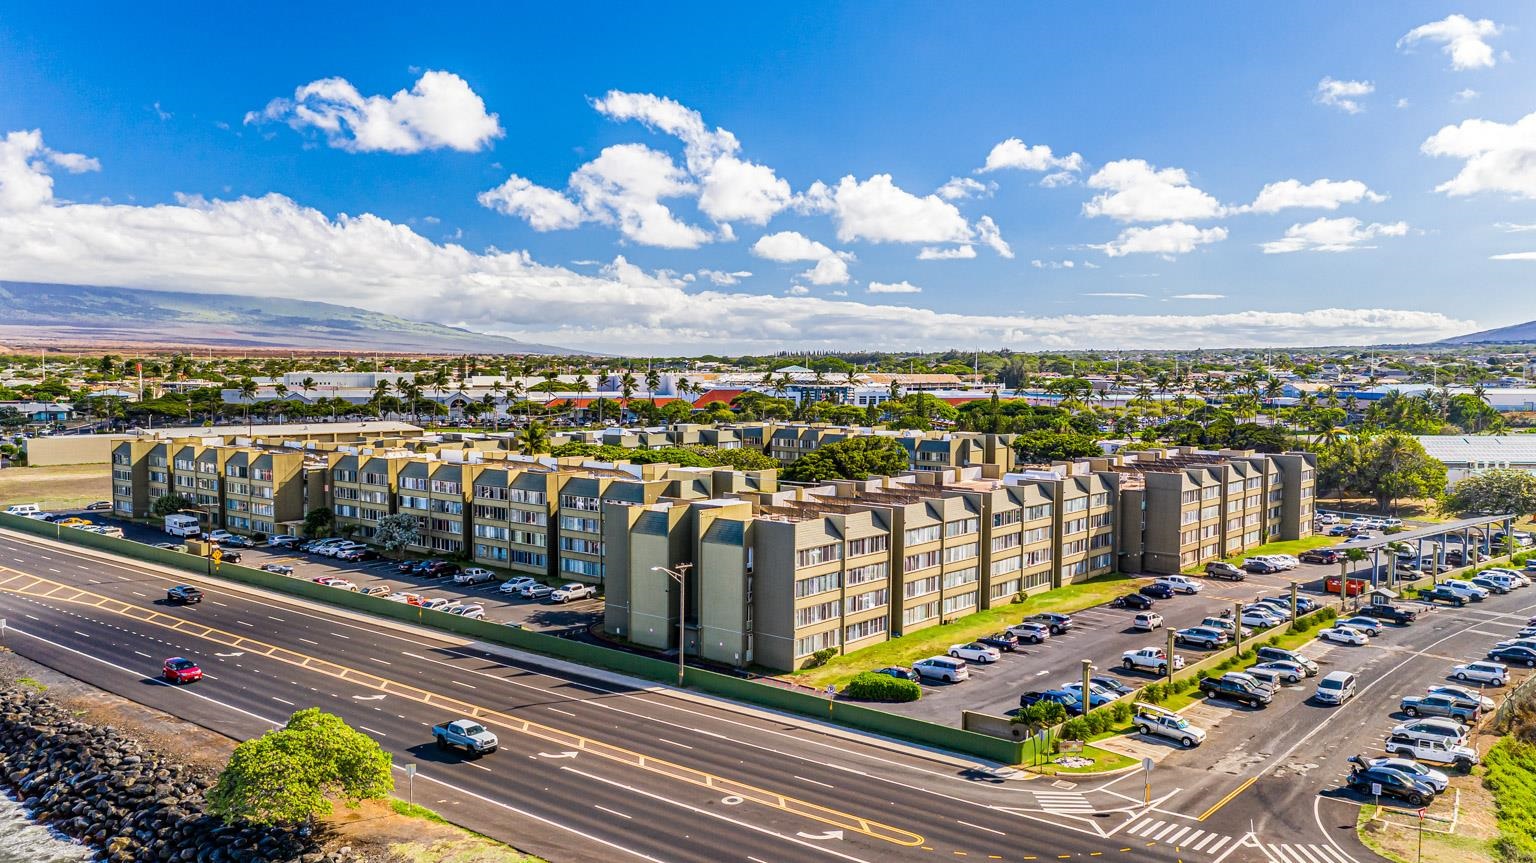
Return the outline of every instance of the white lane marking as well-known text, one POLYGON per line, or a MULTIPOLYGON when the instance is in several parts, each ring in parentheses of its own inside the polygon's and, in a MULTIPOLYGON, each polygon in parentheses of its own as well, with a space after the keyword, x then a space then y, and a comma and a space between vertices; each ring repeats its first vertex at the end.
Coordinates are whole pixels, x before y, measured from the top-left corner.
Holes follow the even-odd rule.
POLYGON ((594 808, 625 819, 628 820, 632 820, 632 816, 603 806, 594 804, 594 808))
POLYGON ((299 640, 306 643, 316 646, 319 646, 319 642, 304 638, 300 637, 299 640))
POLYGON ((255 628, 253 624, 242 620, 236 620, 235 622, 239 625, 245 626, 249 628, 255 628))
POLYGON ((467 688, 472 689, 478 688, 470 684, 465 683, 455 680, 451 680, 450 682, 456 685, 467 688))
POLYGON ((862 863, 871 863, 866 860, 790 836, 782 834, 757 824, 739 820, 657 794, 567 766, 562 766, 561 769, 610 786, 623 789, 637 795, 679 807, 697 814, 728 822, 755 832, 766 834, 840 859, 862 863))
POLYGON ((147 658, 153 658, 148 654, 141 651, 134 650, 133 652, 138 655, 147 658))
POLYGON ((388 665, 392 665, 392 663, 375 657, 369 656, 368 659, 377 663, 388 665))
POLYGON ((281 623, 286 621, 284 619, 271 615, 267 615, 268 619, 281 623))
POLYGON ((693 749, 693 747, 689 745, 677 742, 664 738, 657 737, 656 740, 660 742, 686 749, 693 749))
MULTIPOLYGON (((1228 835, 1222 835, 1216 842, 1212 844, 1208 850, 1208 853, 1215 855, 1232 837, 1228 835)), ((1239 846, 1233 845, 1234 848, 1239 846)))
POLYGON ((1192 829, 1186 825, 1161 841, 1171 845, 1177 845, 1181 838, 1192 829))
POLYGON ((359 725, 358 728, 363 731, 382 737, 387 737, 388 735, 382 732, 370 728, 366 726, 359 725))
POLYGON ((546 707, 547 710, 565 715, 566 716, 574 718, 575 714, 567 711, 552 707, 546 707))
POLYGON ((290 706, 295 706, 294 703, 278 697, 272 696, 272 700, 276 701, 283 704, 290 706))
POLYGON ((804 777, 798 775, 794 775, 793 778, 811 784, 831 789, 836 788, 833 785, 804 777))
POLYGON ((88 634, 77 630, 73 630, 74 634, 78 635, 82 637, 88 638, 92 637, 88 634))
POLYGON ((146 597, 147 599, 147 595, 141 592, 135 591, 130 591, 133 595, 141 597, 146 597))
POLYGON ((217 605, 221 607, 229 607, 227 604, 219 601, 210 599, 210 603, 217 605))
POLYGON ((980 830, 1002 836, 1006 836, 1007 834, 1001 831, 964 821, 957 819, 956 823, 975 829, 980 830))
POLYGON ((346 639, 351 638, 348 636, 333 632, 329 634, 337 638, 346 639))
POLYGON ((51 568, 50 566, 49 571, 58 574, 62 574, 61 570, 60 570, 56 568, 51 568))

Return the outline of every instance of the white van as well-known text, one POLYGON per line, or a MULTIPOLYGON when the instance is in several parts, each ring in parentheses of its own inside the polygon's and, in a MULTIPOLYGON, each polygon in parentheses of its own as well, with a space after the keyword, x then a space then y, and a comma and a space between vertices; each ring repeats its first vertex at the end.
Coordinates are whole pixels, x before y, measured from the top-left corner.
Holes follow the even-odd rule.
POLYGON ((945 682, 959 682, 969 679, 969 667, 965 661, 947 656, 934 656, 914 663, 913 668, 921 677, 941 680, 945 682))
POLYGON ((35 515, 41 512, 40 507, 36 504, 17 504, 6 507, 6 514, 26 517, 35 515))
POLYGON ((164 529, 167 534, 180 537, 194 537, 200 535, 201 531, 199 518, 194 515, 177 513, 164 516, 164 529))
POLYGON ((1355 695, 1356 676, 1348 672, 1336 671, 1328 674, 1319 681, 1314 697, 1318 703, 1324 704, 1342 705, 1355 695))

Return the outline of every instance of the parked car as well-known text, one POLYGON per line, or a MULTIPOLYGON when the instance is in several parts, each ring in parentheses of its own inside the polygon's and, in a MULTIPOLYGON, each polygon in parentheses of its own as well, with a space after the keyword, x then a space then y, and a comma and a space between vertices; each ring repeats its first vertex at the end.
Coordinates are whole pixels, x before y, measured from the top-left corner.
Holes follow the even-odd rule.
POLYGON ((548 597, 553 593, 554 587, 536 582, 524 585, 519 594, 523 599, 543 599, 548 597))
POLYGON ((395 566, 398 573, 405 574, 417 574, 440 561, 428 559, 429 560, 402 560, 395 566))
MULTIPOLYGON (((1122 667, 1126 670, 1140 669, 1154 672, 1160 676, 1165 676, 1168 672, 1168 660, 1167 655, 1163 649, 1156 647, 1146 647, 1127 651, 1122 654, 1122 667)), ((1175 670, 1184 668, 1184 660, 1182 656, 1175 654, 1173 658, 1173 667, 1175 670)))
POLYGON ((1155 602, 1153 598, 1139 592, 1120 596, 1111 601, 1110 605, 1115 608, 1138 609, 1151 609, 1155 602))
POLYGON ((1161 615, 1155 612, 1142 612, 1135 615, 1131 624, 1132 628, 1141 631, 1153 631, 1159 628, 1163 625, 1163 619, 1161 615))
POLYGON ((428 578, 438 578, 455 575, 459 570, 459 566, 453 562, 445 561, 435 561, 429 566, 417 572, 418 575, 428 578))
POLYGON ((206 537, 207 541, 223 544, 232 539, 236 539, 236 535, 226 530, 221 529, 209 532, 206 537))
MULTIPOLYGON (((1304 596, 1296 596, 1295 603, 1297 612, 1303 614, 1310 613, 1319 607, 1316 601, 1304 596)), ((1281 607, 1289 611, 1292 599, 1289 593, 1260 599, 1261 602, 1276 603, 1281 607)))
POLYGON ((498 589, 500 593, 516 594, 520 592, 522 588, 530 584, 536 583, 536 579, 528 576, 516 576, 502 583, 498 589))
POLYGON ((1406 735, 1395 735, 1389 737, 1383 747, 1389 755, 1403 756, 1427 764, 1452 766, 1466 774, 1480 759, 1475 749, 1448 739, 1429 737, 1410 737, 1406 735))
POLYGON ((449 613, 470 619, 485 619, 485 610, 482 604, 465 604, 449 609, 449 613))
POLYGON ((345 590, 351 592, 356 592, 359 590, 358 585, 349 580, 337 578, 328 582, 327 586, 338 589, 345 590))
POLYGON ((1509 678, 1507 666, 1498 662, 1477 661, 1455 666, 1452 670, 1450 677, 1463 682, 1479 682, 1490 686, 1501 687, 1507 683, 1509 678))
POLYGON ((1335 624, 1358 630, 1372 637, 1378 636, 1383 629, 1382 621, 1372 616, 1358 615, 1337 620, 1335 624))
POLYGON ((1458 607, 1465 606, 1469 601, 1469 596, 1458 592, 1442 584, 1430 590, 1420 592, 1418 598, 1426 602, 1443 602, 1458 607))
MULTIPOLYGON (((1054 692, 1064 693, 1071 700, 1065 704, 1069 713, 1081 714, 1083 710, 1082 703, 1082 683, 1074 681, 1058 686, 1054 692)), ((1114 700, 1113 696, 1095 689, 1090 684, 1088 703, 1088 709, 1093 709, 1109 703, 1114 700)))
POLYGON ((1415 807, 1427 806, 1435 797, 1434 789, 1427 783, 1413 778, 1399 771, 1382 767, 1357 767, 1348 776, 1346 783, 1351 790, 1368 795, 1379 787, 1381 795, 1402 800, 1415 807))
POLYGON ((1467 596, 1474 601, 1481 601, 1487 598, 1490 594, 1489 590, 1470 581, 1461 579, 1448 579, 1440 583, 1440 587, 1445 587, 1467 596))
POLYGON ((972 642, 961 644, 951 645, 947 652, 950 657, 986 664, 993 663, 999 660, 1001 656, 1000 651, 979 642, 972 642))
POLYGON ((1061 635, 1072 628, 1072 619, 1070 615, 1048 612, 1031 615, 1020 622, 1037 623, 1047 626, 1052 635, 1061 635))
POLYGON ((1230 641, 1227 633, 1217 629, 1205 627, 1187 627, 1176 631, 1176 641, 1191 646, 1206 649, 1216 649, 1230 641))
POLYGON ((1272 700, 1272 695, 1268 690, 1253 686, 1239 680, 1227 678, 1208 677, 1199 681, 1198 689, 1205 696, 1232 700, 1256 709, 1266 707, 1272 700))
POLYGON ((1460 703, 1476 707, 1484 713, 1493 711, 1496 705, 1493 699, 1467 687, 1453 684, 1437 684, 1427 688, 1427 695, 1441 695, 1451 698, 1460 703))
POLYGON ((1481 573, 1470 579, 1471 583, 1487 590, 1493 594, 1502 595, 1510 593, 1515 587, 1513 580, 1499 574, 1481 573))
POLYGON ((1254 675, 1244 671, 1229 671, 1222 675, 1223 679, 1238 682, 1257 690, 1268 693, 1272 698, 1280 689, 1283 681, 1276 679, 1270 680, 1271 676, 1278 679, 1278 675, 1272 675, 1262 672, 1254 675))
POLYGON ((1340 644, 1362 646, 1368 644, 1369 636, 1359 630, 1347 626, 1339 625, 1320 630, 1317 636, 1321 639, 1340 644))
POLYGON ((1246 627, 1270 628, 1279 624, 1284 621, 1263 607, 1251 607, 1244 610, 1240 622, 1246 627))
POLYGON ((1177 713, 1148 704, 1136 704, 1132 722, 1138 732, 1151 736, 1161 736, 1175 741, 1185 748, 1192 748, 1204 742, 1206 738, 1206 731, 1193 725, 1177 713))
POLYGON ((1074 695, 1060 690, 1033 690, 1022 693, 1020 697, 1020 709, 1026 709, 1040 702, 1052 702, 1060 704, 1070 713, 1075 711, 1077 700, 1074 695))
POLYGON ((1267 645, 1263 645, 1255 649, 1256 659, 1261 662, 1286 661, 1294 663, 1303 668, 1308 676, 1316 676, 1319 672, 1319 667, 1315 661, 1296 652, 1288 649, 1267 645))
POLYGON ((577 600, 595 598, 597 594, 597 588, 592 585, 572 582, 565 584, 551 592, 549 597, 551 601, 558 603, 564 603, 577 600))
POLYGON ((1426 695, 1424 696, 1408 696, 1400 699, 1400 710, 1409 717, 1430 716, 1442 716, 1474 724, 1481 715, 1480 705, 1473 705, 1446 695, 1426 695))
POLYGON ((1175 594, 1174 590, 1169 585, 1158 582, 1155 582, 1142 586, 1138 592, 1143 595, 1156 599, 1171 599, 1175 594))
POLYGON ((85 510, 94 512, 101 511, 109 511, 113 507, 109 501, 95 501, 83 507, 85 510))
POLYGON ((947 656, 934 656, 914 662, 913 668, 922 678, 940 680, 947 683, 961 682, 969 678, 969 666, 962 660, 947 656))
POLYGON ((1018 646, 1018 638, 1005 631, 980 637, 976 640, 980 643, 1003 652, 1015 652, 1018 646))
POLYGON ((1342 671, 1334 671, 1323 677, 1318 683, 1312 698, 1318 703, 1341 706, 1354 697, 1357 680, 1354 674, 1342 671))
POLYGON ((1343 557, 1338 550, 1330 548, 1304 550, 1298 557, 1301 562, 1311 564, 1336 565, 1343 557))
POLYGON ((1032 622, 1024 622, 1010 627, 1007 632, 1022 641, 1038 644, 1051 637, 1050 628, 1043 624, 1032 622))
POLYGON ((1117 697, 1126 695, 1135 692, 1134 688, 1115 678, 1094 676, 1090 678, 1090 683, 1104 691, 1117 697))
POLYGON ((916 682, 920 681, 920 675, 914 670, 907 667, 893 666, 889 666, 884 668, 879 669, 874 673, 890 676, 898 679, 916 682))
POLYGON ((1158 578, 1153 584, 1165 584, 1176 593, 1192 595, 1200 592, 1203 588, 1198 581, 1183 575, 1169 575, 1158 578))
POLYGON ((239 550, 219 548, 216 546, 210 550, 210 555, 213 550, 218 550, 220 554, 220 561, 226 563, 237 563, 242 559, 242 555, 239 550))
POLYGON ((287 564, 270 563, 261 565, 260 569, 264 571, 287 576, 293 575, 294 571, 293 566, 287 564))
POLYGON ((374 585, 358 591, 363 595, 376 596, 387 595, 391 593, 391 588, 384 585, 374 585))
POLYGON ((1248 573, 1255 574, 1271 574, 1281 572, 1281 567, 1267 560, 1253 558, 1249 558, 1244 561, 1241 568, 1248 573))
POLYGON ((1366 768, 1377 767, 1395 770, 1427 784, 1437 793, 1443 792, 1448 787, 1449 777, 1444 773, 1410 758, 1394 757, 1382 757, 1363 759, 1358 756, 1351 756, 1349 760, 1366 768))
MULTIPOLYGON (((1198 626, 1213 628, 1223 631, 1230 637, 1236 637, 1239 624, 1233 622, 1230 616, 1230 612, 1223 611, 1220 616, 1207 616, 1201 620, 1198 626)), ((1253 630, 1247 626, 1242 626, 1242 635, 1245 639, 1253 634, 1253 630)))
POLYGON ((1389 734, 1389 739, 1402 738, 1409 740, 1438 740, 1444 742, 1453 742, 1458 745, 1466 745, 1469 730, 1457 721, 1447 718, 1433 717, 1402 723, 1394 727, 1389 734))
POLYGON ((452 577, 454 584, 471 585, 489 582, 495 580, 495 574, 487 569, 479 567, 469 567, 459 572, 452 577))
POLYGON ((1503 663, 1523 665, 1529 668, 1536 668, 1536 649, 1521 645, 1511 645, 1503 647, 1494 647, 1487 655, 1487 659, 1503 663))
POLYGON ((1246 575, 1242 569, 1230 563, 1219 561, 1207 563, 1204 570, 1207 577, 1234 581, 1245 581, 1246 575))
POLYGON ((336 552, 335 557, 339 560, 350 562, 359 562, 377 559, 379 556, 375 550, 367 547, 352 547, 336 552))
POLYGON ((168 589, 166 593, 166 600, 168 604, 177 604, 184 605, 200 603, 203 598, 203 592, 197 588, 189 585, 177 585, 168 589))
POLYGON ((1417 611, 1405 607, 1388 604, 1372 604, 1358 610, 1357 614, 1401 624, 1408 624, 1417 619, 1417 611))
POLYGON ((292 548, 301 538, 292 534, 279 534, 268 537, 266 545, 270 548, 292 548))
POLYGON ((191 660, 183 657, 173 657, 165 660, 162 667, 161 678, 167 682, 175 684, 182 684, 194 682, 202 679, 203 673, 199 666, 191 660))
POLYGON ((1300 683, 1303 678, 1308 677, 1306 669, 1296 663, 1283 660, 1274 660, 1255 664, 1246 670, 1250 673, 1261 671, 1272 673, 1285 683, 1294 685, 1300 683))
MULTIPOLYGON (((1359 596, 1369 589, 1369 582, 1362 579, 1349 578, 1347 588, 1348 596, 1359 596)), ((1337 575, 1332 575, 1325 578, 1324 583, 1324 592, 1336 594, 1340 593, 1341 578, 1337 575)))

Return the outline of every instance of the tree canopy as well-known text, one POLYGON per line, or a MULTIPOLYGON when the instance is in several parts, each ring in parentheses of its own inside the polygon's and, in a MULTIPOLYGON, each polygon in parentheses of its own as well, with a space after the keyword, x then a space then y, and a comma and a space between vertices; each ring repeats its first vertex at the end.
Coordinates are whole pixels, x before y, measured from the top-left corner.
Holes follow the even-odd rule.
POLYGON ((1066 433, 1042 430, 1021 433, 1016 439, 1014 446, 1020 461, 1028 463, 1057 461, 1103 455, 1104 451, 1093 437, 1072 432, 1066 433))
POLYGON ((373 540, 389 551, 399 556, 410 546, 420 542, 420 524, 416 517, 407 513, 398 513, 385 516, 380 520, 373 540))
POLYGON ((1406 497, 1437 497, 1445 491, 1447 474, 1444 464, 1430 456, 1415 438, 1402 432, 1390 431, 1363 438, 1352 438, 1324 448, 1319 454, 1318 474, 1321 486, 1341 492, 1352 491, 1374 498, 1381 513, 1389 511, 1398 499, 1406 497))
POLYGON ((182 511, 196 508, 195 501, 184 495, 177 493, 169 493, 157 497, 151 505, 151 514, 156 517, 162 517, 182 511))
POLYGON ((782 475, 786 480, 804 482, 820 482, 833 479, 850 479, 861 480, 877 475, 892 475, 908 469, 911 461, 907 451, 896 439, 885 437, 853 437, 827 444, 802 456, 785 468, 782 475))
POLYGON ((1459 515, 1494 514, 1512 513, 1518 516, 1526 516, 1536 513, 1536 475, 1521 470, 1500 468, 1480 472, 1458 482, 1447 496, 1442 509, 1459 515))
POLYGON ((347 726, 340 718, 313 707, 294 712, 283 729, 268 732, 238 745, 208 796, 210 812, 224 819, 259 824, 301 824, 331 813, 333 796, 354 804, 360 800, 385 798, 394 788, 390 757, 373 739, 347 726))

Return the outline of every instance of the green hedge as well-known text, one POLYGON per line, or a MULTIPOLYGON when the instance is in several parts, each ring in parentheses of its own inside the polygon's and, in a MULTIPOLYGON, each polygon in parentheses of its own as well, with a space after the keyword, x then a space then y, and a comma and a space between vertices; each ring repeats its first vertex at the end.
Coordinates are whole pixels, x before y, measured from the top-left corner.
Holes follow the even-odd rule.
POLYGON ((917 700, 921 697, 921 687, 915 682, 875 672, 860 672, 845 686, 841 693, 847 698, 865 701, 884 702, 909 702, 917 700))
POLYGON ((1512 737, 1504 737, 1484 757, 1486 772, 1483 781, 1494 797, 1499 837, 1495 845, 1500 858, 1511 863, 1525 863, 1536 860, 1536 746, 1512 737))

